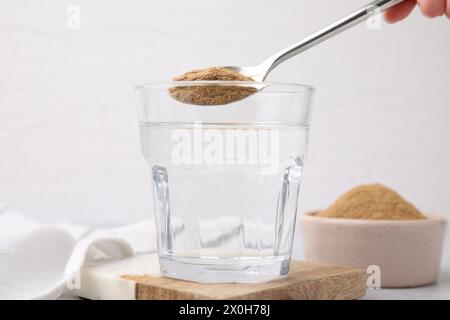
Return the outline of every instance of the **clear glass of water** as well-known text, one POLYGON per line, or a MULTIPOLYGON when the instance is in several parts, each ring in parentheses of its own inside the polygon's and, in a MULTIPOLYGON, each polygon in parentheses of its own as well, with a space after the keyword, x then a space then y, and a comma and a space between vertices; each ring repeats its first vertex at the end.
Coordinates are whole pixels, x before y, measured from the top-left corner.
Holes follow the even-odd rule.
POLYGON ((175 82, 142 85, 137 88, 140 101, 139 118, 142 150, 149 167, 152 188, 161 273, 164 276, 198 282, 214 283, 255 282, 271 280, 287 274, 290 266, 293 239, 298 208, 301 176, 307 148, 314 89, 310 86, 294 84, 213 81, 209 82, 175 82), (169 90, 176 86, 191 88, 205 86, 224 88, 256 87, 257 92, 243 99, 226 105, 210 106, 185 104, 173 98, 169 90))

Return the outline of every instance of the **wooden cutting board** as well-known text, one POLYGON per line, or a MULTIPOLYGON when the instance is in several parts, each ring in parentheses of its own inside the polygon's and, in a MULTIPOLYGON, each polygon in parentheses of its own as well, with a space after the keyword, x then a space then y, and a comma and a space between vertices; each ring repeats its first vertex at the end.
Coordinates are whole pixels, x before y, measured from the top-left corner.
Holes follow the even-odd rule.
POLYGON ((74 291, 80 296, 91 299, 125 299, 148 300, 172 300, 176 299, 203 300, 215 300, 266 299, 275 300, 280 299, 317 300, 344 299, 355 299, 364 296, 366 291, 366 273, 362 270, 304 262, 294 261, 291 266, 291 270, 288 276, 272 281, 254 284, 203 284, 160 277, 155 266, 157 259, 156 255, 143 255, 136 257, 120 260, 97 263, 84 267, 81 271, 80 288, 74 291))

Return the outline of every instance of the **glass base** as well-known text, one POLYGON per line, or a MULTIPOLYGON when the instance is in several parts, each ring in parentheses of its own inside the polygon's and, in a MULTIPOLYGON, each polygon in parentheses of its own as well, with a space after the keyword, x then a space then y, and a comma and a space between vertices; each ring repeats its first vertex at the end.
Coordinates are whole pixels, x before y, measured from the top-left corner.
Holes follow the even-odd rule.
POLYGON ((202 283, 253 283, 269 281, 285 276, 289 271, 291 259, 290 256, 260 258, 256 259, 248 258, 241 258, 237 259, 229 258, 219 258, 211 259, 184 257, 164 256, 159 258, 160 264, 161 274, 166 277, 202 283))

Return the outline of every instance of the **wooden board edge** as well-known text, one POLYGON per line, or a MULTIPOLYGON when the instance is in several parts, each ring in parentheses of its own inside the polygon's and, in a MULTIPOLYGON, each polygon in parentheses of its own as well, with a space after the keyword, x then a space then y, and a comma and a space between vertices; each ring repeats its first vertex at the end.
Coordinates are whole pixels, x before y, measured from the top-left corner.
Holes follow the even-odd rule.
POLYGON ((319 280, 310 281, 271 288, 256 292, 252 292, 240 295, 228 294, 216 296, 207 296, 175 289, 171 288, 163 288, 148 283, 144 284, 135 283, 135 296, 137 300, 300 300, 351 300, 363 297, 366 293, 366 283, 367 275, 364 271, 355 269, 347 269, 343 274, 331 275, 319 280), (342 283, 344 280, 346 283, 344 289, 339 289, 337 285, 335 290, 324 289, 323 286, 329 286, 336 282, 342 283))

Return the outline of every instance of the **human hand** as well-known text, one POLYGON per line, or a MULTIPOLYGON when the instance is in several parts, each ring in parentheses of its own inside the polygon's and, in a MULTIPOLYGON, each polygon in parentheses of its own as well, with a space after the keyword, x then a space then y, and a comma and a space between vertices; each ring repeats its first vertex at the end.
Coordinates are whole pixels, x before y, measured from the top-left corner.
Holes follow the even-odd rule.
POLYGON ((384 14, 384 17, 387 22, 392 23, 402 20, 408 16, 413 10, 417 4, 424 15, 428 17, 432 18, 444 15, 445 14, 450 20, 450 0, 408 0, 401 3, 392 8, 388 9, 384 14))

